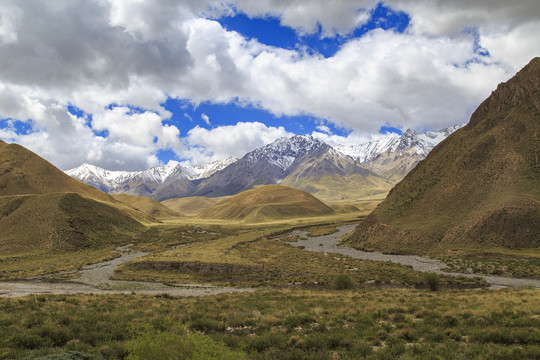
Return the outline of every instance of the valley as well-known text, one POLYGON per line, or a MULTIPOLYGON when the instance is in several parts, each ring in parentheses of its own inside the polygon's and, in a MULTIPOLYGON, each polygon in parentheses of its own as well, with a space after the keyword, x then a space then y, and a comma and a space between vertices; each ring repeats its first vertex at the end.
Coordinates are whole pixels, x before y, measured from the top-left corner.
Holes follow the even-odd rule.
POLYGON ((538 154, 538 127, 540 59, 535 59, 507 83, 502 83, 473 115, 468 125, 448 129, 441 134, 412 132, 361 148, 386 150, 358 160, 310 136, 283 137, 238 159, 194 169, 175 163, 145 171, 113 173, 87 165, 82 168, 93 186, 80 182, 21 145, 0 143, 0 359, 103 359, 220 358, 241 359, 468 358, 536 358, 540 356, 540 223, 538 154), (101 189, 98 179, 106 179, 111 187, 101 189), (421 140, 422 147, 409 146, 421 140))

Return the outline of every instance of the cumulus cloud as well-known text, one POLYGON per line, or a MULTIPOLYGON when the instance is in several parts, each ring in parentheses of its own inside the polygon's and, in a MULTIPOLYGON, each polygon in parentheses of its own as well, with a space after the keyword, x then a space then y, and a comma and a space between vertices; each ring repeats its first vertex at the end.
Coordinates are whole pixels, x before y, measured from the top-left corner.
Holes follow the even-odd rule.
POLYGON ((201 119, 209 126, 211 125, 209 116, 204 113, 201 114, 201 119))
MULTIPOLYGON (((185 99, 195 105, 202 103, 231 103, 263 109, 275 115, 311 115, 352 131, 358 139, 370 139, 383 124, 400 128, 437 129, 466 121, 475 108, 499 82, 507 79, 539 53, 540 33, 540 3, 536 0, 485 0, 465 2, 458 0, 386 0, 385 5, 407 13, 412 21, 404 34, 375 29, 360 38, 350 40, 331 58, 267 46, 224 29, 215 19, 227 14, 242 12, 252 17, 274 16, 300 34, 318 32, 324 37, 347 34, 367 21, 377 2, 373 0, 289 0, 176 1, 122 0, 77 0, 56 2, 4 0, 0 6, 0 118, 25 121, 32 131, 20 135, 10 121, 0 131, 1 138, 22 143, 62 168, 73 167, 85 161, 113 169, 133 169, 156 165, 158 151, 165 149, 173 150, 178 156, 200 162, 243 153, 289 133, 283 128, 269 127, 260 123, 245 123, 208 130, 197 127, 182 135, 178 127, 165 121, 172 115, 161 106, 169 98, 185 99), (79 117, 68 113, 69 105, 79 108, 85 115, 79 117)), ((322 127, 318 136, 333 137, 322 127)))
POLYGON ((206 163, 211 161, 224 159, 230 156, 241 157, 250 151, 270 143, 281 137, 289 137, 295 135, 288 132, 282 127, 272 127, 259 122, 240 122, 235 125, 222 126, 216 127, 210 130, 197 126, 189 131, 187 137, 184 139, 186 148, 185 154, 188 158, 192 159, 192 163, 197 164, 206 163))

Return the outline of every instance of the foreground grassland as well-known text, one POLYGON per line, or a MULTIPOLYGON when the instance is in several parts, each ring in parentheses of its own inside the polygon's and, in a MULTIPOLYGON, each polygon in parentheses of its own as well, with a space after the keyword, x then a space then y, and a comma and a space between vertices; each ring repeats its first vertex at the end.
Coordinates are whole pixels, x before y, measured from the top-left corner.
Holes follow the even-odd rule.
POLYGON ((199 298, 174 298, 167 296, 122 295, 106 296, 36 296, 14 299, 0 299, 0 359, 34 357, 73 351, 107 359, 125 358, 134 359, 216 358, 227 359, 352 359, 362 358, 383 359, 401 358, 466 359, 523 359, 540 357, 540 290, 457 290, 436 292, 402 289, 357 289, 353 290, 277 290, 199 298))

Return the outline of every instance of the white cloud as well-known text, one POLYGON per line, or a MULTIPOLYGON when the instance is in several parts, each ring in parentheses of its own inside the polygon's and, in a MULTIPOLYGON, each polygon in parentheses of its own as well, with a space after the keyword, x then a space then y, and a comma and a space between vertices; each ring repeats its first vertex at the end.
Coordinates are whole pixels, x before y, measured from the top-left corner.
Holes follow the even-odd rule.
POLYGON ((209 116, 204 113, 201 114, 201 119, 209 126, 211 125, 209 116))
POLYGON ((506 80, 535 56, 539 56, 540 30, 540 3, 536 0, 485 0, 464 2, 459 0, 389 0, 384 3, 411 16, 411 25, 403 35, 381 30, 372 31, 362 38, 349 41, 331 58, 267 46, 223 29, 220 24, 205 17, 241 11, 251 16, 275 16, 300 33, 315 31, 320 23, 323 36, 347 33, 368 20, 369 13, 378 3, 374 0, 289 0, 184 1, 114 0, 76 0, 56 2, 4 0, 0 6, 0 119, 10 118, 28 122, 34 131, 27 135, 16 134, 13 125, 0 129, 0 137, 22 143, 62 168, 75 166, 85 161, 113 169, 135 169, 157 164, 157 152, 161 149, 170 149, 196 162, 242 154, 288 132, 256 122, 207 130, 195 127, 183 138, 189 148, 183 152, 178 126, 163 124, 172 115, 161 106, 168 97, 186 99, 194 104, 231 102, 266 110, 276 115, 312 115, 353 131, 354 136, 368 138, 385 124, 401 128, 436 129, 467 121, 474 108, 493 90, 498 82, 506 80), (66 111, 70 103, 92 117, 92 130, 89 119, 74 117, 66 111), (478 45, 488 51, 490 56, 478 56, 478 45), (107 139, 96 135, 93 130, 109 132, 107 139))
POLYGON ((271 127, 259 122, 240 122, 235 125, 222 126, 216 127, 210 130, 197 126, 189 131, 185 141, 186 150, 182 155, 186 158, 191 159, 191 162, 195 164, 206 163, 211 161, 224 159, 230 156, 242 157, 248 152, 272 142, 281 137, 289 137, 295 134, 287 132, 283 127, 271 127))

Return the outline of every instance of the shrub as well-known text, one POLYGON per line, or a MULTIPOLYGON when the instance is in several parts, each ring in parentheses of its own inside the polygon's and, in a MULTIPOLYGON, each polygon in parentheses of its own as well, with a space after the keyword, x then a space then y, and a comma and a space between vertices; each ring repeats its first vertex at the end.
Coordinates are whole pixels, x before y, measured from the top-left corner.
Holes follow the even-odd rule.
POLYGON ((428 287, 431 291, 438 291, 439 289, 439 278, 438 274, 434 273, 423 273, 422 275, 422 279, 423 281, 428 287))
POLYGON ((334 288, 337 290, 347 289, 351 289, 355 286, 353 282, 349 276, 344 274, 340 274, 339 276, 338 274, 334 280, 334 288))
POLYGON ((136 337, 129 342, 127 347, 129 353, 127 360, 149 360, 154 359, 158 360, 175 359, 190 359, 194 360, 213 359, 233 360, 245 358, 245 354, 231 350, 222 343, 214 340, 208 336, 198 332, 180 335, 170 332, 159 332, 157 333, 147 332, 136 337))

